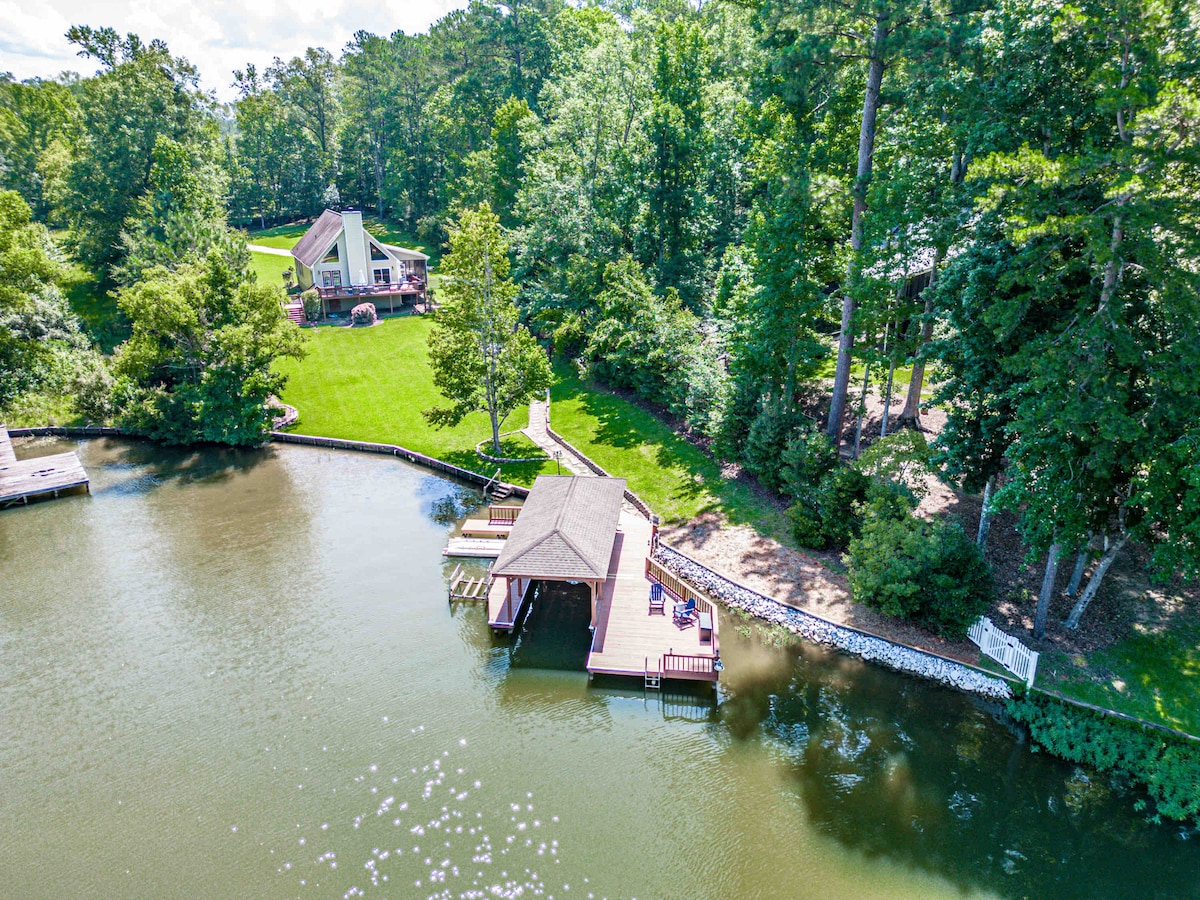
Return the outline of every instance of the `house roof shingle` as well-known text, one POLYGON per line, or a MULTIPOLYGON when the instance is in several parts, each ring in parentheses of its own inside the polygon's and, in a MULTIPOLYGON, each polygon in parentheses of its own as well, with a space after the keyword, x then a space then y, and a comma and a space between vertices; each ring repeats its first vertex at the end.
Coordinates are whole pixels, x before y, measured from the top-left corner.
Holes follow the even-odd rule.
POLYGON ((327 208, 292 249, 292 254, 295 259, 310 269, 319 261, 342 229, 342 217, 340 213, 327 208))
POLYGON ((625 479, 605 477, 543 476, 538 477, 491 572, 497 576, 522 576, 555 580, 594 580, 606 578, 626 485, 625 479))

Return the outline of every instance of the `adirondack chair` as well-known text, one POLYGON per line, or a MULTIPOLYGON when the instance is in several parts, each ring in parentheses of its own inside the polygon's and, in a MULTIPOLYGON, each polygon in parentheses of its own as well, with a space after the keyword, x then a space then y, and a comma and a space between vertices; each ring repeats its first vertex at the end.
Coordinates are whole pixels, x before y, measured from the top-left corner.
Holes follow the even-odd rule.
POLYGON ((649 613, 652 614, 656 613, 665 615, 665 600, 663 586, 658 582, 651 584, 649 598, 649 613))
POLYGON ((689 598, 686 603, 678 603, 674 605, 674 621, 678 624, 691 624, 696 611, 696 602, 694 598, 689 598))

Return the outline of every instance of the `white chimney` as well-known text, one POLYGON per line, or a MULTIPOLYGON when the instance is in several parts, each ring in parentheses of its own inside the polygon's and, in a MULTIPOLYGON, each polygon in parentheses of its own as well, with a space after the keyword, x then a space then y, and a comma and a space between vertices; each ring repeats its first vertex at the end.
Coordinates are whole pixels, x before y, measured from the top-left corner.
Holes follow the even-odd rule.
POLYGON ((347 251, 346 263, 351 286, 361 286, 370 284, 369 255, 366 235, 363 227, 361 211, 347 210, 341 213, 347 251))

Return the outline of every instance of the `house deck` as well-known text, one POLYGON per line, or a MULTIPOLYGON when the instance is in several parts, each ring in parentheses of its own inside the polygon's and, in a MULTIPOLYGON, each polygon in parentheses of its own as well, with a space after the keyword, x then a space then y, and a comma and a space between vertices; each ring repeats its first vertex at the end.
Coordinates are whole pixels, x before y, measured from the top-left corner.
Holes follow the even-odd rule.
POLYGON ((7 429, 0 425, 0 509, 18 503, 27 503, 32 498, 45 495, 58 496, 61 491, 88 487, 89 479, 77 455, 73 452, 40 457, 22 461, 16 459, 7 429))
POLYGON ((703 642, 698 620, 683 626, 674 623, 669 600, 664 614, 649 614, 649 594, 651 583, 646 574, 651 532, 651 525, 633 510, 625 509, 621 514, 620 527, 613 550, 608 578, 604 584, 597 606, 597 623, 587 664, 588 673, 643 677, 657 674, 662 678, 716 682, 718 675, 713 662, 719 651, 716 618, 709 609, 712 629, 703 642))

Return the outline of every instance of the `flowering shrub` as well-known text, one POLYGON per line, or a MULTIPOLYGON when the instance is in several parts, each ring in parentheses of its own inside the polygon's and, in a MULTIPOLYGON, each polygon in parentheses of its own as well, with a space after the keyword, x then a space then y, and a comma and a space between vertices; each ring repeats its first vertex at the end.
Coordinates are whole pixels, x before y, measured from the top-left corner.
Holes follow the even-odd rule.
POLYGON ((372 325, 376 323, 377 319, 377 315, 376 308, 373 303, 367 302, 355 306, 351 311, 351 321, 353 325, 372 325))

